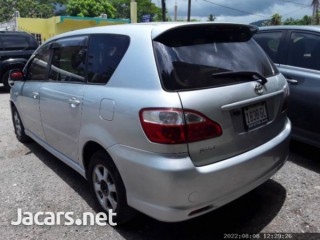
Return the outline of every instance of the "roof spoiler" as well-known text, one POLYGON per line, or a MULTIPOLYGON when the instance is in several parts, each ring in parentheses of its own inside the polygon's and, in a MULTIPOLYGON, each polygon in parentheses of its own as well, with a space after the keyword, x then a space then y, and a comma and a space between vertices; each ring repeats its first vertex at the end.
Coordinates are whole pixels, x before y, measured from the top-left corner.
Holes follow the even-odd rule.
POLYGON ((197 41, 202 43, 219 42, 245 42, 251 39, 254 34, 258 31, 257 27, 250 25, 239 24, 221 23, 199 23, 197 24, 189 24, 179 25, 165 30, 160 33, 155 34, 154 40, 170 46, 186 45, 193 44, 197 41))

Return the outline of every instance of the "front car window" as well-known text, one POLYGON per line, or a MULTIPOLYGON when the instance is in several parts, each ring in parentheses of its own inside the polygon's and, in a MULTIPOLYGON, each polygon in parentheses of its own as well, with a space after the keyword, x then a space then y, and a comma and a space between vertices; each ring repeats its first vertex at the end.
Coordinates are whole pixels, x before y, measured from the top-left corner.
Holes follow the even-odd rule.
POLYGON ((298 32, 292 32, 290 38, 288 58, 287 64, 293 66, 312 69, 316 70, 320 70, 320 63, 319 59, 320 55, 320 36, 313 34, 298 32))
POLYGON ((242 29, 237 26, 222 26, 215 28, 208 27, 184 28, 170 31, 162 35, 154 40, 154 46, 157 63, 163 86, 166 90, 173 91, 225 86, 226 85, 234 84, 246 81, 243 77, 216 77, 212 77, 213 74, 229 72, 252 71, 256 72, 265 77, 269 77, 278 73, 275 67, 251 37, 252 35, 248 29, 242 29))
POLYGON ((29 65, 28 71, 27 74, 27 79, 25 80, 43 81, 47 79, 47 69, 48 63, 50 59, 50 46, 51 45, 47 44, 38 49, 34 57, 29 65))

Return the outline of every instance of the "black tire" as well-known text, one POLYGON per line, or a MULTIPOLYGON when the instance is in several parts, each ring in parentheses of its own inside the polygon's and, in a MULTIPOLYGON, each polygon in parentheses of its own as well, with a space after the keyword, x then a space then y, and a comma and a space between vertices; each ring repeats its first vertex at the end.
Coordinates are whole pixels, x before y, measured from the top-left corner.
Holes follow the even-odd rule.
POLYGON ((113 217, 113 222, 117 223, 117 225, 121 225, 126 223, 132 219, 136 215, 136 211, 127 205, 126 195, 126 191, 123 182, 119 173, 116 167, 113 162, 104 150, 100 150, 92 155, 89 166, 88 179, 90 185, 90 189, 96 205, 99 211, 104 212, 108 214, 108 210, 112 210, 117 215, 113 217), (100 173, 100 177, 98 177, 98 172, 100 173))
POLYGON ((31 142, 31 138, 29 137, 25 134, 25 130, 22 122, 18 112, 16 108, 14 107, 12 107, 12 119, 15 132, 15 134, 17 138, 20 142, 25 143, 31 142))
POLYGON ((10 70, 9 70, 5 72, 2 77, 2 82, 4 86, 5 91, 9 92, 11 88, 8 81, 10 70))

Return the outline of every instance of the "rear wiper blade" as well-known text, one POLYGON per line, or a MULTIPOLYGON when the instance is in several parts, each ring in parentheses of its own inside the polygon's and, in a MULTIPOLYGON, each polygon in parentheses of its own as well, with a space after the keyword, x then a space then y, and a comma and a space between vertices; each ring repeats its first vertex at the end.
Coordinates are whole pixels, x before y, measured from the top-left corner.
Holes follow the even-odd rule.
POLYGON ((250 77, 258 81, 263 85, 269 81, 263 76, 259 73, 254 71, 229 71, 227 72, 221 72, 212 74, 212 76, 213 78, 218 77, 233 77, 231 76, 238 77, 250 77))

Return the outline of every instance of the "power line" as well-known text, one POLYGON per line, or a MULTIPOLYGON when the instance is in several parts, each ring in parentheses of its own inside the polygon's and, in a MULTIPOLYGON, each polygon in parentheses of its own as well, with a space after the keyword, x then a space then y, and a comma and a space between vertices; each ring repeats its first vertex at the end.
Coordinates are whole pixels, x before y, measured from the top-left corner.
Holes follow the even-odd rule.
MULTIPOLYGON (((202 0, 205 2, 221 7, 225 8, 239 12, 245 13, 248 14, 257 16, 266 18, 270 18, 270 16, 265 15, 257 14, 247 11, 230 7, 231 6, 227 6, 220 4, 218 4, 208 0, 202 0)), ((278 0, 281 1, 291 3, 303 6, 303 7, 300 8, 289 12, 284 14, 281 14, 281 16, 285 16, 290 14, 292 13, 308 7, 313 7, 310 5, 308 5, 300 3, 294 2, 287 0, 278 0)))
POLYGON ((303 7, 289 12, 284 14, 281 15, 284 16, 285 16, 298 11, 305 8, 310 7, 311 9, 312 5, 310 4, 311 5, 296 2, 287 0, 280 0, 278 1, 285 2, 286 2, 298 5, 303 6, 303 7))
POLYGON ((298 5, 311 7, 311 4, 307 5, 309 4, 305 4, 292 1, 286 0, 278 0, 278 1, 291 3, 294 4, 298 5))
POLYGON ((304 7, 294 10, 284 14, 281 15, 284 16, 285 16, 298 11, 305 8, 309 7, 311 6, 304 6, 304 7))
POLYGON ((215 3, 211 1, 206 0, 202 0, 205 2, 221 7, 235 11, 244 13, 257 16, 262 17, 267 17, 266 15, 262 15, 253 13, 248 11, 238 9, 223 5, 215 3))

